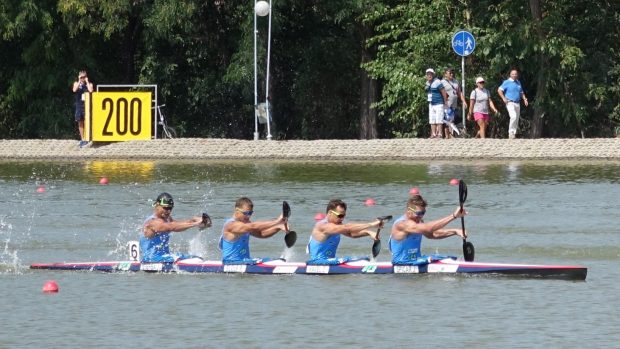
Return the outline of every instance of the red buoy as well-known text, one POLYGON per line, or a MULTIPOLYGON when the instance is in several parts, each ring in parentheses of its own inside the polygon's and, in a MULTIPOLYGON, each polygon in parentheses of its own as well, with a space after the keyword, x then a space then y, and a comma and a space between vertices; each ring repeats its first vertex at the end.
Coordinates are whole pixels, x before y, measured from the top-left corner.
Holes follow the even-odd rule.
POLYGON ((420 195, 420 192, 418 188, 417 187, 413 187, 409 190, 409 194, 412 195, 420 195))
POLYGON ((459 180, 455 178, 454 178, 452 179, 451 179, 449 183, 451 185, 455 185, 453 186, 459 185, 459 180))
POLYGON ((367 198, 364 203, 367 206, 374 206, 376 204, 375 200, 371 198, 367 198))
POLYGON ((39 185, 36 190, 37 193, 44 193, 46 190, 45 186, 43 185, 39 185))
POLYGON ((314 217, 315 221, 319 221, 324 219, 327 216, 323 213, 316 213, 314 217))
POLYGON ((108 178, 107 177, 103 177, 99 180, 99 184, 101 185, 105 185, 109 184, 108 178))
POLYGON ((42 292, 47 293, 55 293, 59 292, 59 287, 56 281, 52 280, 47 280, 49 281, 46 281, 43 287, 42 292))

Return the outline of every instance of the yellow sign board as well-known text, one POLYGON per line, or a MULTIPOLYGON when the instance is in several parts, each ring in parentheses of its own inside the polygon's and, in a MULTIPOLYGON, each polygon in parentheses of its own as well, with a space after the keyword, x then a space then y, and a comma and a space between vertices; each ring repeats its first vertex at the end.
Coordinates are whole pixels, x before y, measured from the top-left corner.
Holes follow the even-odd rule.
POLYGON ((141 140, 151 140, 152 126, 151 92, 95 92, 87 96, 85 106, 87 111, 85 127, 85 138, 92 141, 118 141, 141 140))

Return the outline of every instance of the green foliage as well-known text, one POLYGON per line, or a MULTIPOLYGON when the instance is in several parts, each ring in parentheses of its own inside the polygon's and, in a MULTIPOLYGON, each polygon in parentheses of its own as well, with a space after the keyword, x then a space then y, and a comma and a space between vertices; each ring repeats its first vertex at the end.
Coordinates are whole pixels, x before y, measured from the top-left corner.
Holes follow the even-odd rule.
MULTIPOLYGON (((381 97, 375 104, 380 112, 379 126, 384 137, 414 137, 427 135, 427 104, 423 89, 425 68, 432 67, 439 71, 448 66, 460 68, 460 58, 453 53, 449 43, 455 31, 468 28, 477 38, 477 50, 466 59, 467 91, 472 89, 474 76, 484 76, 493 94, 512 66, 522 70, 521 79, 532 105, 522 109, 523 129, 527 132, 536 115, 542 115, 544 137, 612 136, 620 123, 620 20, 620 2, 587 3, 568 0, 540 1, 542 21, 535 21, 530 6, 537 1, 393 0, 292 1, 276 0, 273 7, 270 85, 274 137, 278 139, 357 138, 360 126, 362 68, 380 81, 381 97), (362 54, 377 53, 361 68, 362 54)), ((253 12, 251 2, 179 0, 0 0, 0 127, 1 138, 75 138, 77 133, 73 118, 73 98, 70 87, 79 69, 87 69, 94 84, 157 84, 170 123, 185 137, 230 137, 250 139, 254 130, 253 12)), ((265 100, 267 17, 258 19, 258 102, 265 100)), ((507 125, 505 110, 492 126, 493 136, 504 136, 507 125)))
MULTIPOLYGON (((523 128, 527 132, 536 109, 543 118, 544 128, 543 136, 609 136, 617 124, 620 101, 618 90, 618 46, 611 43, 618 42, 619 4, 607 2, 592 7, 590 3, 565 0, 555 1, 541 1, 543 18, 539 25, 534 21, 528 2, 482 1, 478 2, 441 0, 431 2, 420 0, 396 4, 365 14, 365 20, 376 23, 377 34, 370 42, 379 46, 378 58, 364 67, 373 75, 384 81, 383 95, 377 106, 392 121, 394 136, 417 136, 425 129, 427 108, 422 88, 424 69, 428 67, 459 66, 459 58, 450 50, 450 39, 454 32, 464 28, 470 30, 477 38, 477 50, 466 59, 467 76, 466 91, 474 88, 472 78, 479 75, 486 76, 487 86, 493 93, 514 66, 522 72, 521 80, 533 106, 522 110, 523 128)), ((495 126, 500 134, 505 134, 507 121, 495 126)), ((504 114, 499 120, 508 120, 504 114)), ((496 104, 502 105, 496 96, 496 104)))
POLYGON ((445 67, 453 67, 459 64, 451 50, 450 43, 452 34, 459 28, 463 27, 464 19, 458 7, 452 6, 453 1, 440 0, 431 2, 425 1, 411 1, 405 4, 398 4, 373 11, 365 14, 364 20, 377 24, 375 28, 377 34, 368 43, 378 47, 377 59, 365 65, 371 75, 383 81, 382 99, 376 104, 382 114, 387 116, 393 125, 393 135, 398 136, 421 136, 427 127, 427 103, 423 87, 425 82, 425 70, 430 67, 440 74, 445 67))

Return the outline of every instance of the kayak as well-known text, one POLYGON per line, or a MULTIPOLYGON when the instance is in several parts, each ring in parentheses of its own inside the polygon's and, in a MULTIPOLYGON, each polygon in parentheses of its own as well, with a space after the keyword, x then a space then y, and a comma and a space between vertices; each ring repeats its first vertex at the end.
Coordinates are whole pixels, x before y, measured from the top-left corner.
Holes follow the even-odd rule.
POLYGON ((495 263, 469 262, 452 258, 429 259, 429 262, 416 265, 394 265, 390 262, 379 262, 364 260, 353 261, 335 265, 310 265, 300 262, 287 262, 283 260, 273 260, 251 264, 224 264, 220 261, 192 258, 170 263, 142 263, 138 261, 81 262, 45 263, 35 263, 30 265, 30 269, 117 272, 157 272, 166 273, 170 272, 191 273, 231 273, 254 274, 298 274, 321 275, 362 274, 436 274, 491 275, 533 278, 575 280, 585 280, 587 275, 587 268, 582 266, 495 263))

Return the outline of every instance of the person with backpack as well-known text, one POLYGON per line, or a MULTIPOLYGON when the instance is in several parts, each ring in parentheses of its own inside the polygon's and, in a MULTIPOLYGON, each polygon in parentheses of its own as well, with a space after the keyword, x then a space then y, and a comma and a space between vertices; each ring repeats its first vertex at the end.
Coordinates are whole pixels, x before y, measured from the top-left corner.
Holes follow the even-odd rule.
POLYGON ((493 102, 489 91, 484 86, 485 82, 483 77, 477 77, 475 81, 476 83, 476 88, 470 93, 470 106, 468 114, 468 120, 475 120, 479 128, 478 133, 474 136, 477 138, 486 138, 486 130, 489 123, 490 122, 489 109, 492 109, 497 115, 498 111, 493 102))
POLYGON ((451 138, 453 130, 451 127, 462 122, 461 112, 458 108, 458 101, 462 101, 462 108, 467 109, 467 102, 457 80, 455 78, 455 70, 452 68, 445 68, 444 73, 444 77, 441 81, 448 97, 448 106, 450 108, 446 110, 446 117, 444 117, 444 122, 447 125, 444 127, 445 133, 445 138, 451 138))

